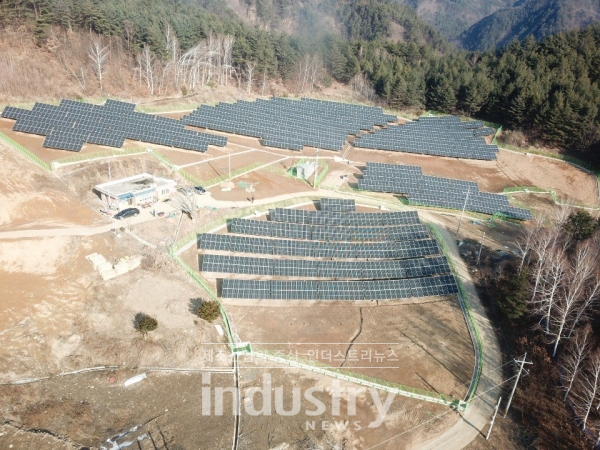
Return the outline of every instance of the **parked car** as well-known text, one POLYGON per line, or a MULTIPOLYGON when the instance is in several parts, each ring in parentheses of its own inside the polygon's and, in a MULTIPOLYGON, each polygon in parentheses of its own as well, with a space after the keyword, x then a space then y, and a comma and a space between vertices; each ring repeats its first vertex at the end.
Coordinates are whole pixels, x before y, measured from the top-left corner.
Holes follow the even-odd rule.
POLYGON ((131 217, 135 217, 136 216, 140 213, 139 209, 135 208, 128 208, 121 211, 114 216, 115 219, 120 220, 131 217))
POLYGON ((188 187, 180 187, 176 190, 180 193, 189 197, 193 196, 194 190, 188 187))
POLYGON ((195 192, 200 195, 204 195, 208 192, 201 186, 195 186, 194 189, 195 192))

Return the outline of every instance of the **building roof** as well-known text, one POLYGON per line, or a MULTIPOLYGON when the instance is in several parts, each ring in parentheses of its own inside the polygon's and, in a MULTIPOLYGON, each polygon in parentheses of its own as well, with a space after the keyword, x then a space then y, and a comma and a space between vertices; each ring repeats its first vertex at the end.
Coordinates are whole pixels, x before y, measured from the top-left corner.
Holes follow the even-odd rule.
POLYGON ((171 187, 176 185, 177 181, 154 176, 147 173, 143 173, 138 175, 116 180, 101 184, 95 186, 95 189, 105 194, 115 197, 129 198, 136 195, 166 186, 171 187))

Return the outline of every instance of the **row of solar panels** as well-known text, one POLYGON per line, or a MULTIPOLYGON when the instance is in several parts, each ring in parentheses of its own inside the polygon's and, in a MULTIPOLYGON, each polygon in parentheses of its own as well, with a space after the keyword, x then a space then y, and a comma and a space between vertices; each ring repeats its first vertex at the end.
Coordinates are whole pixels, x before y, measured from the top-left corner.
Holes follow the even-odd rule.
POLYGON ((278 97, 274 97, 268 100, 260 99, 253 101, 239 101, 236 103, 222 103, 217 105, 217 109, 226 110, 230 112, 241 111, 252 111, 259 110, 267 114, 273 111, 286 111, 290 114, 305 114, 309 112, 315 115, 321 115, 326 120, 331 121, 338 117, 346 117, 352 120, 367 119, 369 122, 374 120, 377 125, 385 125, 389 122, 395 122, 397 119, 396 115, 386 114, 379 108, 369 106, 306 98, 299 100, 295 100, 278 97))
POLYGON ((268 281, 250 280, 224 279, 220 297, 234 299, 308 300, 385 300, 457 294, 458 290, 453 276, 438 276, 440 277, 417 278, 390 280, 362 281, 278 281, 272 280, 268 281))
POLYGON ((521 220, 528 220, 532 217, 530 211, 510 206, 506 197, 502 195, 480 192, 476 183, 472 182, 422 175, 420 167, 375 163, 368 163, 362 179, 358 180, 359 189, 380 192, 389 192, 406 195, 411 204, 433 206, 455 209, 465 209, 492 215, 498 213, 521 220))
POLYGON ((320 211, 345 212, 356 211, 356 207, 354 199, 347 199, 325 198, 320 199, 320 211))
POLYGON ((416 258, 441 254, 438 243, 433 239, 426 239, 413 241, 365 243, 310 241, 290 240, 217 234, 202 234, 198 241, 198 248, 205 250, 261 254, 315 258, 377 259, 397 259, 416 258))
POLYGON ((370 226, 374 227, 400 225, 412 225, 421 223, 417 211, 412 211, 377 213, 345 212, 321 211, 311 211, 283 208, 277 208, 269 211, 269 219, 274 222, 283 222, 312 225, 335 226, 370 226))
POLYGON ((274 259, 208 254, 204 254, 200 269, 205 272, 240 274, 262 276, 287 277, 351 279, 397 279, 423 277, 446 274, 450 274, 450 268, 445 257, 441 256, 437 257, 400 260, 352 261, 274 259))
POLYGON ((438 156, 488 160, 496 159, 497 147, 493 145, 487 145, 482 137, 495 133, 492 128, 486 127, 479 121, 461 122, 459 118, 454 116, 443 116, 441 117, 422 117, 416 121, 410 122, 405 125, 393 126, 377 130, 371 134, 363 135, 354 142, 355 147, 368 148, 424 154, 438 156))
POLYGON ((394 241, 417 240, 430 238, 429 230, 426 225, 420 224, 380 227, 361 227, 357 226, 349 227, 332 226, 328 227, 324 226, 279 222, 275 222, 244 219, 233 219, 229 225, 230 233, 249 235, 320 241, 334 241, 345 242, 368 241, 374 242, 381 241, 394 241))
POLYGON ((204 152, 209 145, 225 146, 228 140, 224 137, 188 130, 181 121, 153 115, 134 112, 135 104, 108 100, 104 106, 94 105, 63 99, 58 106, 36 103, 31 111, 7 106, 2 113, 2 117, 16 120, 13 130, 46 136, 44 147, 76 151, 80 151, 83 145, 87 143, 116 147, 122 147, 126 138, 162 145, 204 152))
POLYGON ((348 134, 359 134, 361 129, 370 130, 377 124, 383 125, 396 120, 395 116, 383 114, 380 108, 369 107, 332 102, 314 101, 309 99, 293 100, 275 98, 271 100, 258 100, 254 102, 221 103, 215 107, 204 105, 182 119, 186 124, 256 137, 262 138, 265 145, 296 150, 301 150, 304 145, 325 149, 340 150, 344 143, 348 134))

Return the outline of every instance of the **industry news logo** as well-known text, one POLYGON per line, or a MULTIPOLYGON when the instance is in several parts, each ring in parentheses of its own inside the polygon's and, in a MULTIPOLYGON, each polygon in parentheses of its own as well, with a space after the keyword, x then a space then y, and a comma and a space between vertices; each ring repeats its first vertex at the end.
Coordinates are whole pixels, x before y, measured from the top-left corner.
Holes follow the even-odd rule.
POLYGON ((298 387, 291 388, 291 396, 281 386, 273 387, 271 373, 262 373, 262 385, 244 389, 243 396, 238 387, 226 387, 212 386, 211 374, 205 373, 202 377, 202 416, 221 416, 229 413, 229 407, 233 415, 246 414, 252 416, 269 416, 273 415, 288 416, 304 415, 307 417, 306 430, 329 429, 343 430, 348 429, 376 428, 381 425, 395 397, 394 393, 382 393, 387 395, 384 400, 376 389, 361 387, 342 387, 338 380, 332 380, 329 386, 314 386, 304 390, 298 387), (351 420, 356 414, 357 398, 363 395, 370 396, 368 402, 375 407, 377 414, 376 419, 365 424, 358 420, 351 420), (334 420, 320 420, 325 416, 330 416, 334 420))

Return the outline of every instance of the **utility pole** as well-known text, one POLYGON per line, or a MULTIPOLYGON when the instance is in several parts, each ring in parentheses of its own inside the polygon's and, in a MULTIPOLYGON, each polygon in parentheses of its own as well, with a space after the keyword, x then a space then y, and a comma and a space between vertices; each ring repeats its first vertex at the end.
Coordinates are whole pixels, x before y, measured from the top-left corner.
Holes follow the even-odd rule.
POLYGON ((525 364, 534 364, 531 362, 526 361, 526 352, 521 360, 516 360, 515 358, 515 363, 520 363, 520 365, 518 373, 513 387, 510 395, 508 401, 505 412, 503 418, 506 418, 510 406, 515 392, 517 387, 518 382, 520 378, 525 364))
POLYGON ((457 236, 459 232, 462 222, 467 204, 469 196, 470 190, 467 190, 465 200, 462 211, 459 221, 457 231, 457 236))
POLYGON ((486 234, 484 230, 483 235, 480 245, 479 251, 478 253, 476 265, 479 265, 482 249, 486 234))
POLYGON ((500 397, 496 406, 495 407, 493 416, 491 420, 490 427, 486 436, 486 440, 489 440, 494 423, 497 413, 498 412, 502 397, 500 397))

